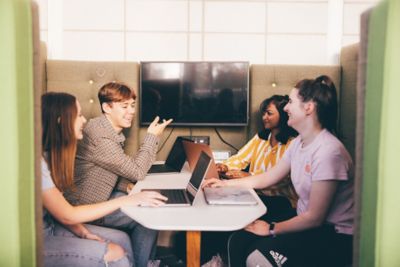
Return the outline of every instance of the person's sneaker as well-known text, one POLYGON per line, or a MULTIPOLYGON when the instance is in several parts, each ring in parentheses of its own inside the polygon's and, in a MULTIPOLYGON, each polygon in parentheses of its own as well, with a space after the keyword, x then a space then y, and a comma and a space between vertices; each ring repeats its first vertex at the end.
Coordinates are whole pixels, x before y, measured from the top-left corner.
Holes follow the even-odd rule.
POLYGON ((163 247, 157 247, 157 250, 156 259, 160 261, 159 266, 160 267, 185 267, 185 262, 178 258, 173 252, 171 248, 163 247))
POLYGON ((201 266, 202 267, 225 267, 225 265, 222 259, 218 253, 217 255, 213 256, 211 260, 201 266))
POLYGON ((150 260, 147 265, 147 267, 160 267, 160 265, 161 261, 159 260, 150 260))

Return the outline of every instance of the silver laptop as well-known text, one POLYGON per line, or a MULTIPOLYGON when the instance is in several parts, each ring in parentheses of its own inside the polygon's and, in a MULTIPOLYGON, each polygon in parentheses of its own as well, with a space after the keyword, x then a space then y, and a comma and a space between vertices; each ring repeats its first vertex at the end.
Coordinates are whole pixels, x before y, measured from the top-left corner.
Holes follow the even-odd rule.
POLYGON ((207 203, 211 205, 256 205, 258 204, 257 200, 249 189, 244 188, 232 187, 223 187, 215 188, 206 187, 204 190, 204 195, 207 203))
POLYGON ((167 197, 168 199, 165 205, 161 207, 176 206, 189 206, 193 205, 198 195, 198 191, 201 190, 201 185, 209 168, 211 161, 211 159, 206 153, 202 152, 194 169, 189 182, 186 188, 184 189, 142 189, 142 191, 156 191, 167 197))

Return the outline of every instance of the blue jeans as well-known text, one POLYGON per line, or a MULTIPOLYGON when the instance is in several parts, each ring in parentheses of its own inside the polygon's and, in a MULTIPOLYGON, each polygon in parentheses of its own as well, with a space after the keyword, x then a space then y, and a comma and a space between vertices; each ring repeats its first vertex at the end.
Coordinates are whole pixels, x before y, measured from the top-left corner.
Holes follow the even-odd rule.
POLYGON ((48 267, 52 266, 63 267, 102 267, 106 266, 111 267, 121 267, 132 266, 130 259, 132 259, 132 251, 130 241, 128 235, 124 232, 113 229, 91 225, 85 225, 89 231, 101 237, 107 241, 103 242, 79 238, 61 225, 55 222, 49 228, 44 237, 44 266, 48 267), (126 256, 118 260, 109 262, 104 262, 104 255, 106 254, 108 242, 112 242, 122 246, 126 253, 126 256))
MULTIPOLYGON (((110 214, 95 222, 96 225, 109 227, 127 232, 130 236, 133 250, 134 266, 137 267, 147 267, 148 261, 154 258, 155 254, 156 244, 158 233, 158 231, 149 229, 141 225, 125 214, 119 210, 118 210, 110 214)), ((124 193, 120 192, 114 192, 110 198, 115 198, 126 195, 124 193)))

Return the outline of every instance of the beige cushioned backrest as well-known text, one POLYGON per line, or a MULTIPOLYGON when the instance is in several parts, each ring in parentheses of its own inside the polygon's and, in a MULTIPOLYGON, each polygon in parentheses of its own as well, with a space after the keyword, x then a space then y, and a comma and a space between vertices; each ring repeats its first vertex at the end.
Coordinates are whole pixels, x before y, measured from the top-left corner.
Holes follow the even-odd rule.
POLYGON ((348 150, 354 160, 355 142, 356 111, 357 101, 356 102, 357 75, 358 53, 359 45, 357 44, 356 44, 342 48, 341 57, 340 59, 342 68, 341 71, 341 77, 342 81, 341 86, 340 109, 339 108, 340 122, 339 129, 342 136, 341 137, 342 141, 348 150))
POLYGON ((47 56, 47 48, 46 43, 42 42, 40 42, 40 47, 39 60, 40 76, 40 85, 38 88, 39 91, 40 89, 40 94, 46 92, 47 88, 46 66, 47 56))
MULTIPOLYGON (((139 81, 139 65, 135 62, 88 62, 48 60, 47 65, 47 90, 68 92, 77 96, 82 106, 83 114, 88 118, 93 118, 101 113, 97 97, 98 90, 106 82, 115 81, 124 82, 138 93, 139 81)), ((229 143, 238 148, 242 147, 257 131, 257 113, 261 101, 274 94, 288 94, 295 84, 300 80, 306 78, 315 78, 320 75, 325 74, 331 77, 337 86, 339 98, 339 110, 344 102, 346 113, 349 109, 349 103, 354 103, 355 96, 346 94, 345 102, 341 96, 342 92, 338 89, 341 83, 340 76, 340 66, 317 66, 295 65, 252 65, 250 71, 250 118, 248 127, 222 127, 218 128, 223 138, 229 143)), ((157 160, 165 160, 176 137, 180 135, 203 135, 210 136, 211 146, 213 150, 229 150, 234 153, 233 149, 221 142, 214 129, 210 127, 175 127, 170 137, 171 126, 164 133, 161 139, 161 145, 169 137, 162 149, 157 156, 157 160)), ((126 150, 128 154, 135 152, 147 131, 147 127, 139 127, 138 116, 132 128, 125 133, 127 137, 126 150)), ((342 115, 340 128, 345 134, 354 129, 354 124, 342 115)), ((354 140, 346 143, 348 133, 345 141, 349 151, 353 151, 354 140)), ((346 73, 347 81, 357 74, 351 73, 346 73)), ((139 101, 137 101, 136 110, 138 114, 139 101)), ((349 72, 354 70, 349 68, 349 72)))
MULTIPOLYGON (((101 111, 97 95, 101 86, 108 82, 114 81, 121 82, 127 85, 137 93, 138 79, 138 63, 134 62, 90 62, 49 60, 47 63, 47 91, 67 92, 76 96, 82 107, 82 112, 87 119, 95 117, 101 114, 101 111)), ((131 153, 137 150, 138 146, 138 140, 132 136, 138 130, 138 124, 136 120, 131 129, 125 132, 127 137, 126 148, 127 153, 131 153)))

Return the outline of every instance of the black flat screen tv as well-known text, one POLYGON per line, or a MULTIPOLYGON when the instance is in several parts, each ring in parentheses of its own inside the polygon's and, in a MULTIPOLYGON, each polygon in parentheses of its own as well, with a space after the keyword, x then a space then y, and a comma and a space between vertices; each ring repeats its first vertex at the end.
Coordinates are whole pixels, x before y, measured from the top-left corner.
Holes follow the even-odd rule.
POLYGON ((248 124, 249 104, 249 62, 141 62, 140 69, 139 115, 141 125, 149 125, 157 115, 162 119, 173 119, 172 125, 181 126, 244 126, 248 124))

